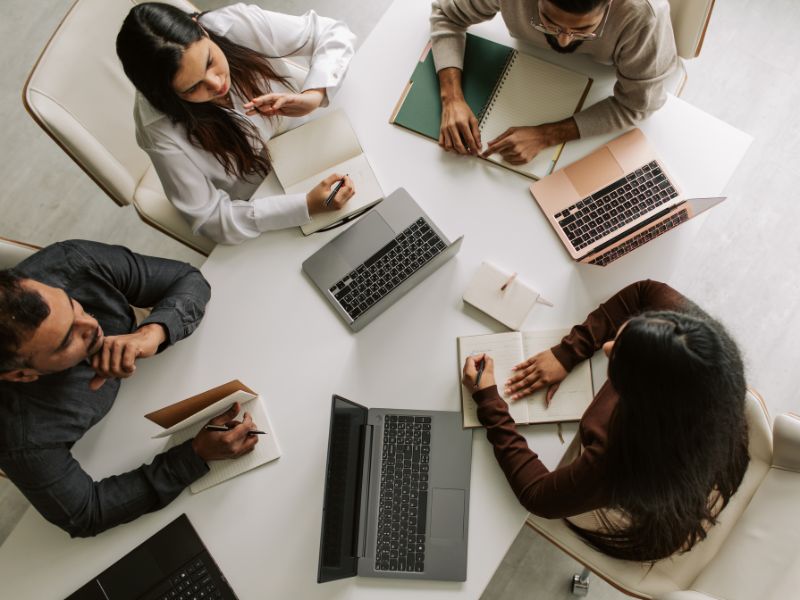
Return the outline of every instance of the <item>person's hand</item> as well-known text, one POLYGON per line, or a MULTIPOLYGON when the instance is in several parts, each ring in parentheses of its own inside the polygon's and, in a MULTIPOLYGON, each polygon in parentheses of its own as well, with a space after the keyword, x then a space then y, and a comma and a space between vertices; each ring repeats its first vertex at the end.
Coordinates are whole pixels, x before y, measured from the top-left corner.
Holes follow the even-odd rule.
POLYGON ((160 324, 153 323, 143 326, 131 334, 105 337, 101 347, 91 358, 90 363, 96 374, 91 380, 89 385, 91 390, 96 391, 110 378, 126 378, 132 376, 136 369, 135 361, 140 358, 145 358, 154 355, 160 346, 166 339, 166 334, 164 329, 160 324))
POLYGON ((439 143, 446 151, 466 155, 476 155, 480 152, 481 144, 480 132, 477 119, 471 109, 463 98, 444 100, 442 104, 442 112, 439 143))
POLYGON ((462 382, 466 387, 474 392, 488 388, 495 385, 494 368, 494 360, 487 354, 475 354, 467 357, 463 369, 462 382), (480 366, 483 361, 483 371, 479 383, 476 385, 478 371, 480 366))
POLYGON ((330 175, 307 193, 307 201, 309 214, 314 214, 326 211, 335 211, 341 209, 345 204, 355 193, 355 187, 349 176, 334 173, 330 175), (344 176, 344 182, 328 206, 325 206, 325 202, 332 190, 344 176))
POLYGON ((533 356, 512 368, 513 373, 505 385, 505 392, 513 401, 529 395, 542 388, 548 387, 544 404, 549 405, 560 384, 567 377, 567 372, 550 349, 533 356))
POLYGON ((480 155, 485 158, 498 152, 502 158, 510 164, 519 165, 528 163, 545 148, 554 145, 545 127, 541 126, 528 126, 524 127, 511 127, 496 138, 488 143, 487 149, 480 155))
POLYGON ((325 96, 324 90, 312 89, 299 94, 291 93, 272 93, 263 95, 253 99, 243 105, 247 115, 254 115, 258 113, 267 116, 274 116, 279 115, 293 117, 305 116, 320 106, 325 96))
POLYGON ((254 447, 258 442, 258 435, 248 435, 248 432, 257 428, 248 412, 245 412, 241 422, 234 420, 240 409, 240 405, 236 401, 228 411, 210 420, 208 424, 230 427, 228 431, 208 431, 202 428, 192 441, 192 447, 195 453, 206 462, 214 460, 237 458, 252 451, 254 447))

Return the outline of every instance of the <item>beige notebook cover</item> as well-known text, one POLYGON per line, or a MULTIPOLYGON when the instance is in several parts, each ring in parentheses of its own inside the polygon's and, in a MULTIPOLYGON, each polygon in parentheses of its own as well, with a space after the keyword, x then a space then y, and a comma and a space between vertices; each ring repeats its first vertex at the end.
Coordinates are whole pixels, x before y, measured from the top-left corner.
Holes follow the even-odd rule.
MULTIPOLYGON (((348 174, 356 187, 356 193, 341 210, 314 214, 310 222, 301 226, 303 233, 307 235, 333 224, 354 213, 362 211, 383 199, 384 194, 350 123, 343 111, 336 110, 272 139, 267 144, 276 176, 287 194, 306 193, 332 173, 348 174)), ((263 195, 260 187, 253 196, 263 195)))
MULTIPOLYGON (((512 330, 519 330, 534 306, 540 298, 540 294, 527 283, 513 274, 489 262, 483 262, 477 270, 463 296, 463 300, 497 320, 512 330)), ((542 299, 542 303, 548 303, 542 299)))
MULTIPOLYGON (((551 330, 547 331, 514 332, 458 337, 459 377, 467 357, 474 354, 488 353, 495 362, 495 377, 500 395, 509 405, 509 412, 516 423, 523 424, 574 421, 579 420, 593 399, 593 393, 590 361, 584 361, 577 365, 561 384, 548 408, 545 408, 545 389, 537 391, 532 396, 510 403, 504 393, 504 384, 511 375, 513 367, 527 358, 559 343, 570 330, 551 330)), ((482 426, 477 417, 477 407, 472 397, 472 391, 461 385, 463 422, 465 428, 482 426)))
POLYGON ((254 422, 266 434, 261 436, 253 451, 236 459, 217 460, 208 462, 210 471, 190 485, 191 493, 197 493, 280 457, 281 451, 262 398, 238 381, 234 381, 147 415, 147 418, 163 426, 165 430, 152 437, 157 438, 170 437, 164 451, 195 437, 205 424, 212 418, 224 412, 235 402, 241 403, 240 419, 245 411, 250 413, 254 422))

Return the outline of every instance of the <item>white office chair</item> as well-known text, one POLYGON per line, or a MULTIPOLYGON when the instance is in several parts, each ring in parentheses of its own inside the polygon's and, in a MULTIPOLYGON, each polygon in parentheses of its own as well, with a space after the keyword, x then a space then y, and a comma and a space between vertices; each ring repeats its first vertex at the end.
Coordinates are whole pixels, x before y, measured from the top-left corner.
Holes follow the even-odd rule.
POLYGON ((681 94, 687 79, 687 75, 684 60, 696 58, 700 53, 714 4, 714 0, 669 0, 671 21, 676 44, 677 53, 679 57, 679 68, 667 84, 667 89, 677 96, 681 94))
POLYGON ((40 247, 11 239, 0 237, 0 270, 14 267, 20 262, 40 249, 40 247))
POLYGON ((688 552, 656 562, 651 569, 649 564, 613 559, 591 548, 561 520, 551 520, 529 515, 526 524, 584 566, 584 572, 573 577, 573 594, 587 595, 589 572, 593 572, 624 593, 637 598, 661 600, 769 600, 794 597, 800 587, 800 552, 796 541, 800 539, 800 456, 800 416, 787 414, 778 416, 772 429, 763 400, 755 392, 747 391, 750 463, 740 488, 720 515, 718 524, 711 528, 707 538, 688 552))
MULTIPOLYGON (((134 88, 125 75, 115 52, 116 35, 123 20, 133 5, 143 0, 77 0, 55 31, 30 74, 24 88, 23 99, 29 114, 111 199, 121 206, 133 204, 142 220, 206 256, 215 245, 211 240, 193 234, 188 224, 167 199, 147 155, 136 144, 133 117, 134 88)), ((196 10, 187 0, 164 0, 188 10, 196 10)))

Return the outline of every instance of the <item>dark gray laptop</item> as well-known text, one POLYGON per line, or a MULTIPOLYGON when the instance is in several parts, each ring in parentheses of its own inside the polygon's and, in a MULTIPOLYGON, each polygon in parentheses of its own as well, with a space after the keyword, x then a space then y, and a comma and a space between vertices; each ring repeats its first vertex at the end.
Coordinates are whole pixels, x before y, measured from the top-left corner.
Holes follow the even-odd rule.
POLYGON ((472 431, 462 428, 460 412, 452 412, 370 409, 333 395, 323 508, 318 575, 318 583, 356 576, 465 581, 466 575, 472 431))
POLYGON ((403 188, 399 188, 348 229, 320 249, 303 263, 303 269, 353 331, 361 329, 458 252, 463 236, 451 243, 403 188))

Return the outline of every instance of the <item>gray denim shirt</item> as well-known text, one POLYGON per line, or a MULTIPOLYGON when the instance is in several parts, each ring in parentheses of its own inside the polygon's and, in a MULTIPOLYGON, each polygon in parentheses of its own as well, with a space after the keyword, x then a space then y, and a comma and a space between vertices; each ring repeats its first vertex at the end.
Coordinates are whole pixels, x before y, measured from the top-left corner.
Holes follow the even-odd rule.
MULTIPOLYGON (((89 383, 95 373, 85 361, 70 369, 42 377, 31 383, 0 382, 0 466, 31 503, 46 519, 64 529, 72 536, 90 536, 163 507, 177 497, 183 489, 208 471, 208 465, 193 452, 189 441, 154 457, 152 462, 129 472, 94 481, 71 454, 72 445, 111 410, 120 386, 120 380, 110 379, 97 392, 90 391, 89 383)), ((17 274, 63 289, 98 319, 106 335, 131 334, 137 327, 131 306, 153 307, 150 316, 140 324, 159 323, 164 327, 168 338, 159 351, 192 333, 203 317, 205 306, 210 297, 210 287, 198 270, 185 263, 139 255, 119 246, 74 240, 51 245, 19 264, 16 269, 17 274)))

